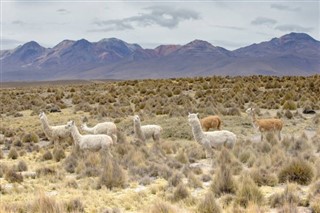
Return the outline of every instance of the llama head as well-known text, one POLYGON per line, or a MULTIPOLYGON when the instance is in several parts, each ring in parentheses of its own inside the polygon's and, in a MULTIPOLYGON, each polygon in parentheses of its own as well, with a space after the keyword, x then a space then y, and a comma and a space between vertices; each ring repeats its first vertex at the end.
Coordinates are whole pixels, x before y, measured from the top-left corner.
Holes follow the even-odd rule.
POLYGON ((252 115, 255 111, 255 109, 250 107, 250 109, 249 107, 246 111, 247 114, 252 115))
POLYGON ((81 126, 81 128, 83 131, 86 127, 87 129, 87 124, 85 123, 84 122, 81 126))
POLYGON ((45 113, 44 112, 40 112, 39 117, 41 119, 45 118, 45 113))
POLYGON ((189 113, 188 115, 188 119, 193 119, 198 118, 198 113, 189 113))
POLYGON ((140 117, 137 115, 136 114, 133 118, 134 123, 135 122, 139 122, 140 124, 140 117))
POLYGON ((70 130, 74 125, 75 127, 75 123, 72 119, 71 121, 67 122, 67 126, 66 124, 65 128, 70 130))
POLYGON ((188 118, 189 125, 191 125, 196 122, 199 121, 198 117, 198 113, 189 113, 188 118))

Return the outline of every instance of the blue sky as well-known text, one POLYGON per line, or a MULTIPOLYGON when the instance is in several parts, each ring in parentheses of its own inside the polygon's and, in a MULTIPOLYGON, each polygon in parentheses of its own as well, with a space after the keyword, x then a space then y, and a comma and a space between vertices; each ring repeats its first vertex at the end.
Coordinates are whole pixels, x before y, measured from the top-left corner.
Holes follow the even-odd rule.
POLYGON ((84 38, 92 42, 105 38, 115 37, 130 43, 137 43, 146 48, 154 48, 161 44, 185 44, 195 39, 205 40, 216 46, 221 46, 231 50, 254 43, 269 40, 274 37, 278 37, 290 32, 303 32, 307 33, 316 39, 320 41, 320 1, 262 1, 244 0, 230 1, 226 0, 222 1, 118 1, 77 1, 73 0, 65 1, 43 1, 1 0, 1 37, 2 49, 12 49, 26 42, 33 40, 46 47, 52 47, 65 39, 76 40, 84 38))

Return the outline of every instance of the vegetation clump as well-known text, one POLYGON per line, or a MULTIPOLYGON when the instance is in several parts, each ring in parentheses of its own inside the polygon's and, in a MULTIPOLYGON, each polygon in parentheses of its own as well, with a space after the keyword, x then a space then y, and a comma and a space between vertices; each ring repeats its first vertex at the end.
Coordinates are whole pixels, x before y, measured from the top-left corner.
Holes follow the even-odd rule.
POLYGON ((302 185, 308 185, 312 180, 314 176, 314 172, 312 167, 309 163, 302 159, 296 158, 293 159, 293 160, 283 167, 280 171, 278 175, 279 181, 281 183, 288 181, 291 182, 295 182, 302 185))

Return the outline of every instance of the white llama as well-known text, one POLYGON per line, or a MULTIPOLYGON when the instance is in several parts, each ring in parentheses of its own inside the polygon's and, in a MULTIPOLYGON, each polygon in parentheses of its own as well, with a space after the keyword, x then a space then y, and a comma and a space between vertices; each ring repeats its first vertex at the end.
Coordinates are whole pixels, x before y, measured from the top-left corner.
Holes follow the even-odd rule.
POLYGON ((85 123, 81 125, 81 129, 87 132, 94 134, 106 134, 110 136, 113 139, 114 143, 117 143, 117 129, 116 125, 112 122, 102 122, 104 123, 99 123, 97 124, 93 127, 88 127, 86 123, 85 123))
POLYGON ((65 128, 66 125, 52 126, 50 126, 48 121, 47 117, 44 112, 41 112, 39 115, 40 120, 42 125, 43 130, 47 138, 56 145, 63 140, 71 140, 71 135, 70 131, 65 128))
POLYGON ((74 121, 69 121, 66 126, 65 129, 66 129, 72 132, 71 133, 74 143, 79 146, 80 150, 98 151, 101 150, 110 150, 108 149, 113 143, 113 141, 111 137, 107 135, 103 134, 89 135, 82 135, 80 134, 78 129, 76 126, 74 121))
POLYGON ((135 115, 133 119, 134 123, 134 128, 135 138, 137 138, 144 142, 152 137, 155 142, 159 142, 160 140, 160 135, 162 130, 161 126, 157 125, 145 125, 141 126, 141 124, 140 117, 137 115, 135 115))
POLYGON ((193 135, 195 140, 199 143, 205 147, 206 151, 207 157, 209 157, 208 154, 212 154, 212 149, 215 149, 222 146, 232 149, 236 142, 237 138, 235 134, 231 132, 226 130, 214 131, 204 132, 202 129, 200 121, 198 118, 198 114, 191 114, 189 113, 188 117, 188 121, 190 125, 192 128, 193 135))

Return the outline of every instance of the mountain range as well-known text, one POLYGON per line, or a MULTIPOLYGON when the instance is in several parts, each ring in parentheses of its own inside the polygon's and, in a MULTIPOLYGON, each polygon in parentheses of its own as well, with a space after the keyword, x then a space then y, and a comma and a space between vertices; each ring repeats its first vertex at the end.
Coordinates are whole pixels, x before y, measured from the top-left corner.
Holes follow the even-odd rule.
POLYGON ((278 76, 291 75, 298 75, 302 76, 320 74, 320 42, 305 33, 291 33, 267 41, 230 51, 222 47, 215 46, 206 41, 195 40, 183 45, 161 45, 153 49, 145 49, 137 44, 130 44, 116 38, 103 39, 97 42, 90 42, 84 39, 75 41, 71 40, 64 40, 52 48, 46 48, 33 41, 24 44, 12 50, 1 50, 0 57, 2 68, 2 81, 25 81, 71 79, 130 79, 163 78, 219 75, 225 76, 260 75, 274 75, 278 76))

